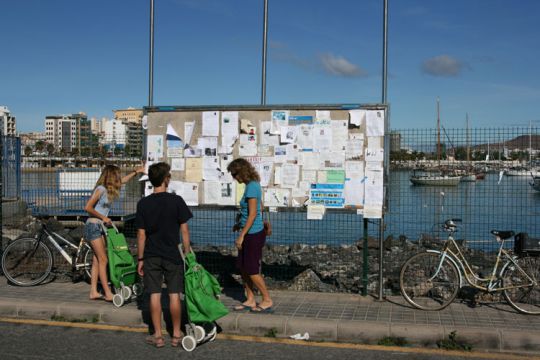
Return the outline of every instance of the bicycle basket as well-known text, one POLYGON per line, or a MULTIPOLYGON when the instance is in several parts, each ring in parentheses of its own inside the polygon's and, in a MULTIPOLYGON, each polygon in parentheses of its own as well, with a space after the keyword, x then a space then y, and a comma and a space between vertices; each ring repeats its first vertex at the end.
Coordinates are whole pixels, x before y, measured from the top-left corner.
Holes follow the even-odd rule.
POLYGON ((519 256, 540 256, 540 239, 534 238, 529 237, 527 233, 522 232, 515 235, 514 240, 514 252, 519 256))

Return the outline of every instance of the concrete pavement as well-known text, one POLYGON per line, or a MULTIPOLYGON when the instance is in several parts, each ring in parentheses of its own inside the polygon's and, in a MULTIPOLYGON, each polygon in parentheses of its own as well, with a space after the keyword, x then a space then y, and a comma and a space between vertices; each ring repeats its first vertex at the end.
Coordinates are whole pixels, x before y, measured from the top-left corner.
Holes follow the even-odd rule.
MULTIPOLYGON (((473 307, 457 302, 442 311, 427 312, 411 308, 401 297, 391 297, 382 302, 372 298, 358 295, 283 291, 272 291, 274 313, 270 314, 254 314, 246 311, 232 312, 217 322, 224 333, 244 335, 288 337, 293 334, 309 332, 310 340, 374 344, 386 337, 402 337, 412 346, 435 347, 438 340, 448 339, 449 334, 455 330, 458 342, 466 342, 475 350, 498 352, 514 352, 540 354, 540 316, 521 315, 504 303, 481 304, 473 307)), ((0 317, 4 317, 94 322, 127 326, 146 327, 149 322, 147 301, 130 302, 119 309, 103 301, 88 301, 89 285, 85 283, 55 282, 33 287, 19 287, 8 285, 5 277, 0 277, 0 317)), ((242 299, 240 289, 226 289, 222 300, 230 309, 242 299)))

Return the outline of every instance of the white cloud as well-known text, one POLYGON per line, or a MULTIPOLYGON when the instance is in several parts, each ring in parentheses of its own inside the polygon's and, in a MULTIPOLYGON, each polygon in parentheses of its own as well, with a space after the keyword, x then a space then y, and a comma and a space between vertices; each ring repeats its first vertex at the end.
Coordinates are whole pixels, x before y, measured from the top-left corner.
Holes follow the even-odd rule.
POLYGON ((334 55, 329 53, 320 55, 320 60, 325 71, 330 74, 338 76, 349 77, 360 77, 367 76, 367 72, 362 69, 356 65, 352 63, 343 57, 334 55))
POLYGON ((422 71, 427 74, 434 76, 451 77, 458 76, 463 70, 467 66, 464 63, 448 55, 441 55, 428 59, 422 63, 422 71))

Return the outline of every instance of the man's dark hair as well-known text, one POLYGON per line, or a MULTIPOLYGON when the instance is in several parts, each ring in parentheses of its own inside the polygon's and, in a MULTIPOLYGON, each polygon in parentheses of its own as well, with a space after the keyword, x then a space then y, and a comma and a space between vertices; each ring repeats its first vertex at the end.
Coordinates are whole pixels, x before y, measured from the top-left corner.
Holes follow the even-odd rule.
POLYGON ((158 162, 160 163, 153 164, 149 167, 148 174, 149 179, 151 183, 154 187, 158 187, 162 185, 166 177, 170 175, 170 165, 164 162, 158 162))

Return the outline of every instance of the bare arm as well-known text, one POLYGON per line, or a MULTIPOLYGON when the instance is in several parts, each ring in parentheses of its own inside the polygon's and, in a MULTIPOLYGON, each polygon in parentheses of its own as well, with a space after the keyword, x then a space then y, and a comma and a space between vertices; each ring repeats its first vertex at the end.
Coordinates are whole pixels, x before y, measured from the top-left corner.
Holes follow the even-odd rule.
POLYGON ((136 175, 140 173, 141 174, 143 174, 145 169, 144 165, 141 165, 125 176, 121 178, 121 183, 124 184, 128 182, 136 175))
POLYGON ((144 265, 143 261, 139 260, 144 258, 144 251, 146 238, 146 234, 144 229, 138 229, 137 234, 137 249, 138 267, 137 267, 139 275, 144 275, 143 265, 144 265))
POLYGON ((190 237, 189 228, 187 223, 182 223, 180 226, 180 231, 181 231, 184 254, 185 254, 189 253, 190 249, 190 237))

